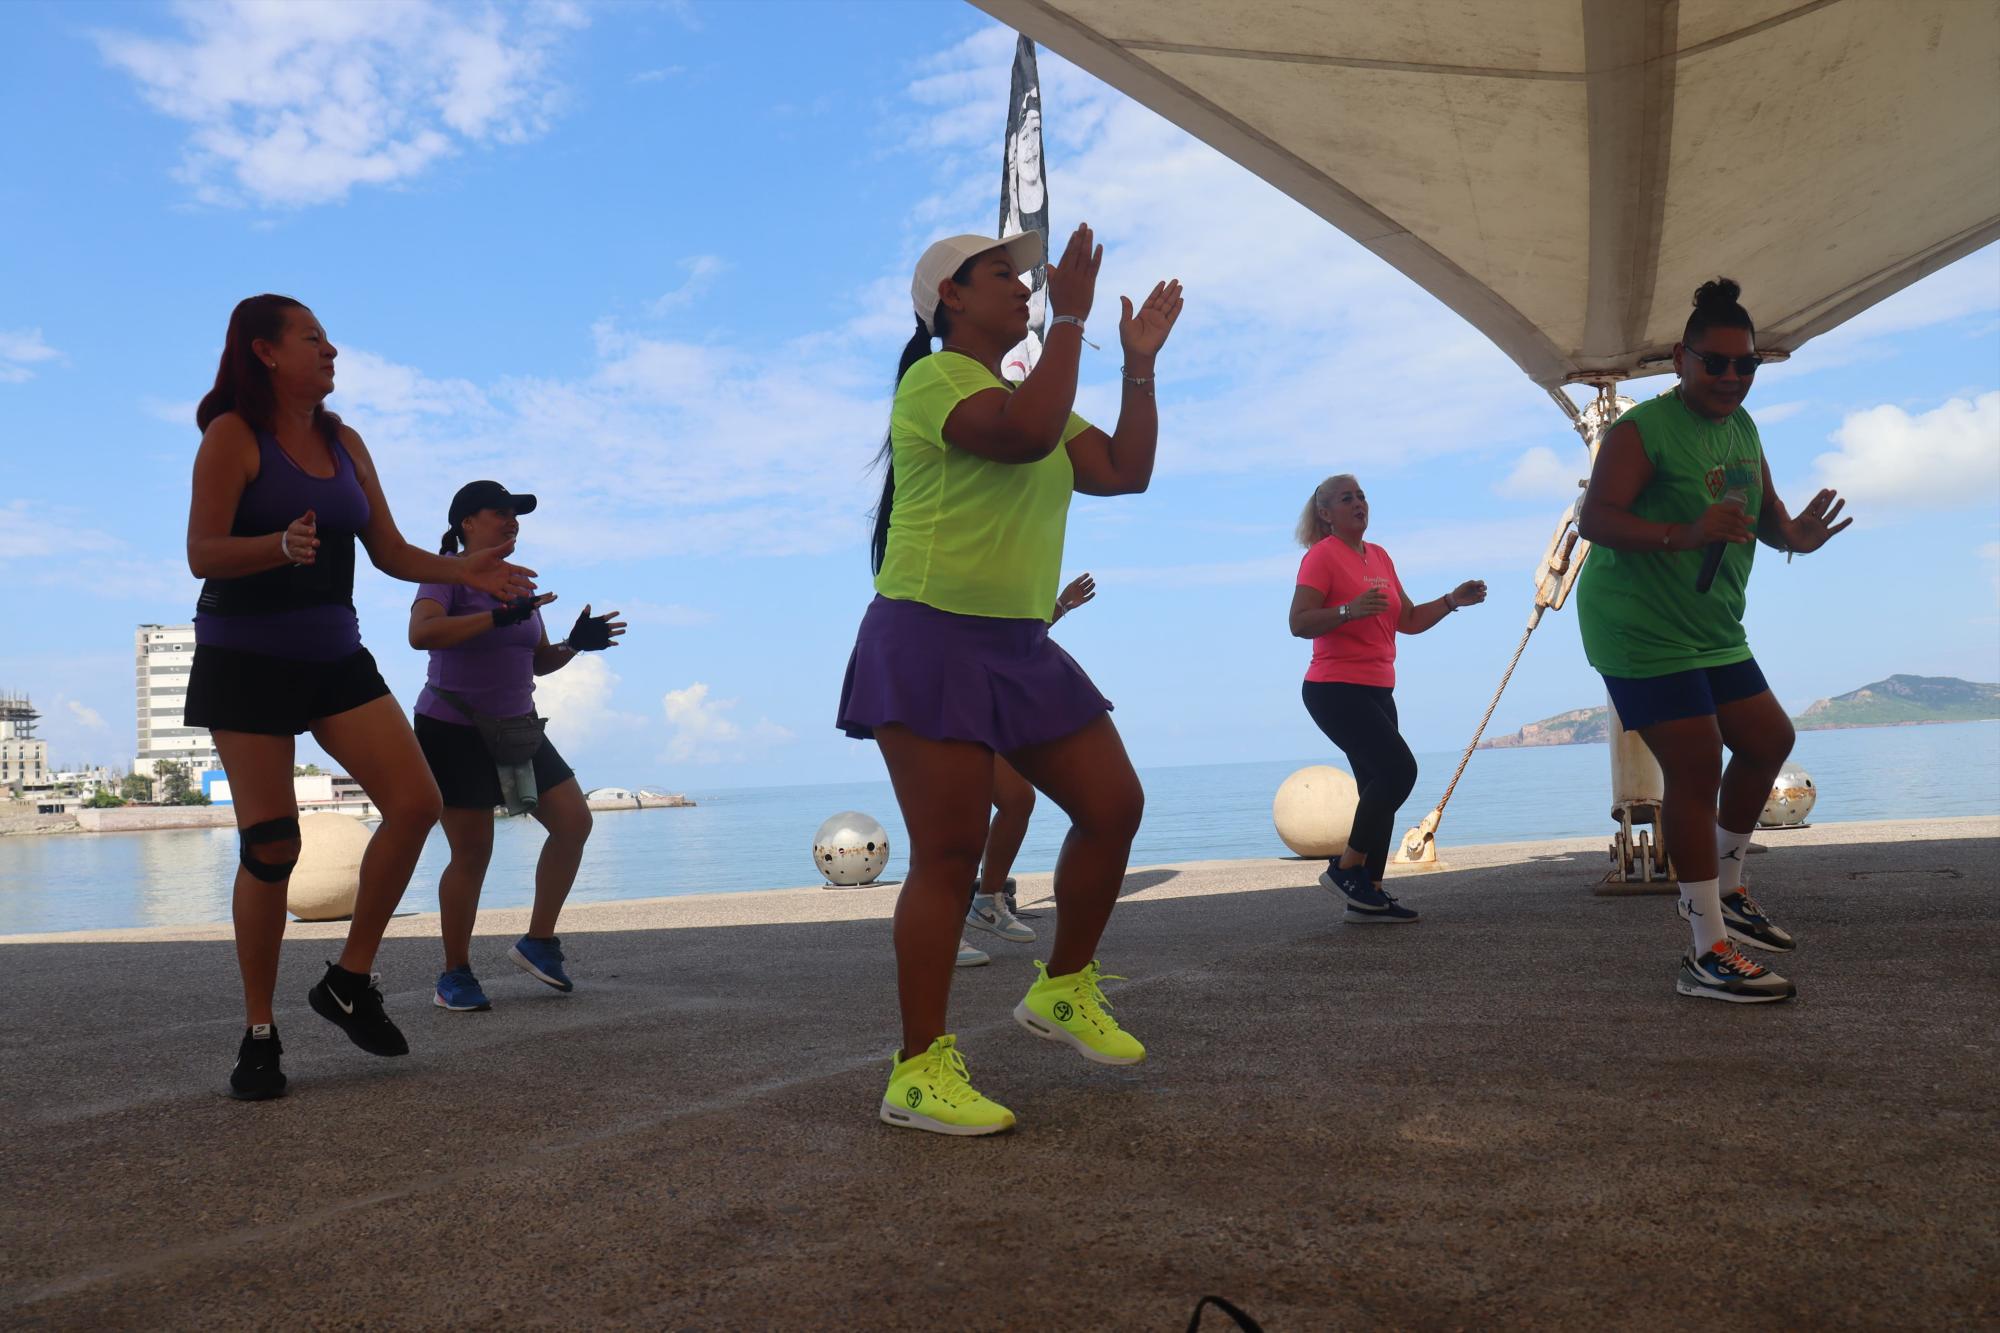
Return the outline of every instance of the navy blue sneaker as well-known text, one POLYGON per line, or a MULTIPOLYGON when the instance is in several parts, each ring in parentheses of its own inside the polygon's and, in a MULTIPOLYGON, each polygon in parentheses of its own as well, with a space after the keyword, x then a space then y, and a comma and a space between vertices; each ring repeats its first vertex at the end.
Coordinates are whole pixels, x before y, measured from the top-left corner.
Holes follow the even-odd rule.
POLYGON ((439 977, 434 995, 434 1005, 451 1011, 490 1011, 491 1004, 469 966, 442 972, 439 977))
POLYGON ((1675 988, 1680 995, 1721 1000, 1734 1003, 1767 1003, 1790 999, 1797 993, 1794 984, 1746 957, 1726 938, 1697 959, 1691 951, 1681 958, 1675 988))
POLYGON ((564 993, 570 992, 575 988, 563 967, 564 956, 558 938, 537 939, 524 935, 510 949, 510 956, 517 966, 544 983, 564 993))
POLYGON ((1363 867, 1342 869, 1335 864, 1319 876, 1320 885, 1343 900, 1345 904, 1344 921, 1348 923, 1412 923, 1420 918, 1417 912, 1401 905, 1397 900, 1370 882, 1363 867))
MULTIPOLYGON (((1727 935, 1734 942, 1771 952, 1788 952, 1794 950, 1796 942, 1788 932, 1776 925, 1745 892, 1740 890, 1721 897, 1722 915, 1727 935)), ((1685 901, 1677 908, 1683 921, 1690 919, 1685 901)))

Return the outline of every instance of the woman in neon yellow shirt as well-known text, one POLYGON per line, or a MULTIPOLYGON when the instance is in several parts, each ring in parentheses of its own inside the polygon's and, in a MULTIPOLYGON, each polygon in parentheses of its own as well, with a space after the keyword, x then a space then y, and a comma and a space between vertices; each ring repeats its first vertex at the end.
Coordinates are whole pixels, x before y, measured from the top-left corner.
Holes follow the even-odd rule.
POLYGON ((1071 494, 1134 495, 1149 485, 1158 442, 1152 363, 1182 309, 1179 282, 1159 282, 1141 306, 1122 299, 1123 391, 1118 429, 1108 435, 1073 413, 1080 348, 1103 252, 1081 225, 1046 276, 1053 316, 1040 360, 1018 389, 1000 379, 1001 358, 1027 334, 1029 293, 1021 278, 1044 258, 1039 231, 1007 239, 957 236, 933 244, 917 263, 912 291, 917 327, 902 355, 885 454, 889 464, 873 542, 876 596, 863 619, 843 688, 837 723, 850 735, 879 743, 913 844, 894 924, 903 1041, 878 1115, 888 1124, 957 1135, 997 1133, 1015 1123, 1012 1112, 974 1091, 946 1020, 948 993, 965 913, 965 887, 977 875, 999 753, 1073 821, 1056 869, 1058 924, 1049 962, 1014 1012, 1021 1026, 1101 1064, 1137 1064, 1145 1049, 1110 1017, 1094 953, 1121 885, 1144 796, 1104 700, 1079 666, 1048 637, 1071 494))

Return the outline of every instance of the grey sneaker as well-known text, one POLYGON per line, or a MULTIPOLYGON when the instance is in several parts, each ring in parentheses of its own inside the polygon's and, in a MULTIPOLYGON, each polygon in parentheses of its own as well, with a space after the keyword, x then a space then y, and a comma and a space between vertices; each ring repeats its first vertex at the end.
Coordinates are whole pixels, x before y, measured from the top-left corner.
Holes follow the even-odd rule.
POLYGON ((1016 917, 1010 908, 1004 895, 975 894, 966 918, 967 927, 986 931, 1009 941, 1019 943, 1033 943, 1037 938, 1035 932, 1016 917))
POLYGON ((971 967, 985 965, 990 962, 990 955, 962 940, 955 963, 955 967, 971 967))
MULTIPOLYGON (((1722 916, 1728 938, 1734 942, 1770 952, 1791 952, 1797 943, 1790 934, 1770 920, 1745 891, 1738 890, 1721 898, 1722 916)), ((1676 906, 1682 921, 1689 920, 1688 904, 1684 901, 1676 906)))

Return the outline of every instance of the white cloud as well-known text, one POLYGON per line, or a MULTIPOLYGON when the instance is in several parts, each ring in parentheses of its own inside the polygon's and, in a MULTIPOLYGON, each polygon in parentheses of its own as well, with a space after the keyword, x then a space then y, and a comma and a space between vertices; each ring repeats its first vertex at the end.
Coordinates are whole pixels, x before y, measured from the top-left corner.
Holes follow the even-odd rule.
POLYGON ((618 711, 611 705, 620 677, 611 670, 603 652, 577 655, 565 668, 537 679, 535 697, 537 711, 549 720, 550 731, 565 745, 581 745, 614 730, 627 732, 647 725, 645 716, 618 711))
POLYGON ((562 97, 549 68, 564 31, 585 22, 580 5, 546 2, 519 8, 465 8, 426 0, 218 0, 174 6, 184 32, 168 40, 106 30, 94 35, 106 62, 132 76, 156 109, 190 126, 180 174, 205 202, 301 206, 340 200, 356 186, 405 181, 467 145, 518 142, 544 132, 562 97))
POLYGON ((117 600, 145 600, 192 605, 198 586, 177 558, 160 559, 156 553, 140 553, 122 538, 90 526, 85 511, 32 499, 18 499, 0 503, 0 559, 11 577, 34 585, 67 588, 92 597, 117 600))
POLYGON ((1496 494, 1513 499, 1560 501, 1574 498, 1579 489, 1578 483, 1589 471, 1589 456, 1580 448, 1572 449, 1568 455, 1561 455, 1547 446, 1534 446, 1522 454, 1508 475, 1492 487, 1496 494))
POLYGON ((730 715, 740 701, 732 699, 710 699, 708 684, 698 681, 683 689, 667 691, 661 699, 671 737, 662 758, 672 762, 713 763, 731 761, 745 757, 747 753, 787 742, 793 738, 791 730, 762 717, 746 732, 730 715))
POLYGON ((107 725, 99 712, 74 699, 64 699, 64 704, 67 710, 80 725, 92 730, 103 730, 107 725))
POLYGON ((62 353, 46 344, 40 328, 15 330, 0 329, 0 383, 18 383, 33 378, 35 366, 59 359, 62 353))
POLYGON ((725 261, 715 255, 698 255, 682 261, 681 266, 688 275, 681 285, 657 298, 649 306, 650 313, 658 317, 671 310, 691 303, 711 285, 715 277, 728 269, 725 261))
POLYGON ((636 84, 659 82, 685 73, 685 66, 673 65, 640 71, 630 76, 629 82, 636 84))
POLYGON ((1940 509, 2000 502, 2000 392, 1986 392, 1974 400, 1955 398, 1916 416, 1891 403, 1848 415, 1831 438, 1840 448, 1814 459, 1820 485, 1836 487, 1859 507, 1895 506, 1922 509, 1940 509))
POLYGON ((1797 415, 1812 405, 1802 399, 1766 405, 1755 406, 1752 413, 1757 423, 1761 425, 1775 424, 1797 415))

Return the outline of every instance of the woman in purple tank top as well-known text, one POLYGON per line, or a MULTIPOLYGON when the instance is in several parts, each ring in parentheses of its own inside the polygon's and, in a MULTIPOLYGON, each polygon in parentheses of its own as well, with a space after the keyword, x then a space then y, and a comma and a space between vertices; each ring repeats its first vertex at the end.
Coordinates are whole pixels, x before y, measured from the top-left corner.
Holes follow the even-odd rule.
POLYGON ((215 384, 196 410, 202 438, 194 469, 187 547, 189 568, 204 584, 195 619, 197 645, 189 677, 185 722, 210 730, 230 783, 241 844, 232 911, 248 1021, 229 1086, 244 1101, 276 1097, 286 1089, 272 1007, 291 876, 301 845, 292 778, 296 736, 306 731, 358 781, 383 818, 361 863, 359 889, 345 946, 306 999, 370 1054, 405 1055, 408 1044, 386 1015, 373 961, 382 936, 440 811, 440 797, 409 724, 361 643, 351 594, 357 539, 382 572, 410 582, 446 582, 480 589, 505 600, 533 594, 532 572, 505 562, 510 546, 455 560, 420 550, 400 536, 362 438, 322 405, 334 386, 335 349, 311 311, 293 299, 268 294, 245 299, 232 312, 215 384))

